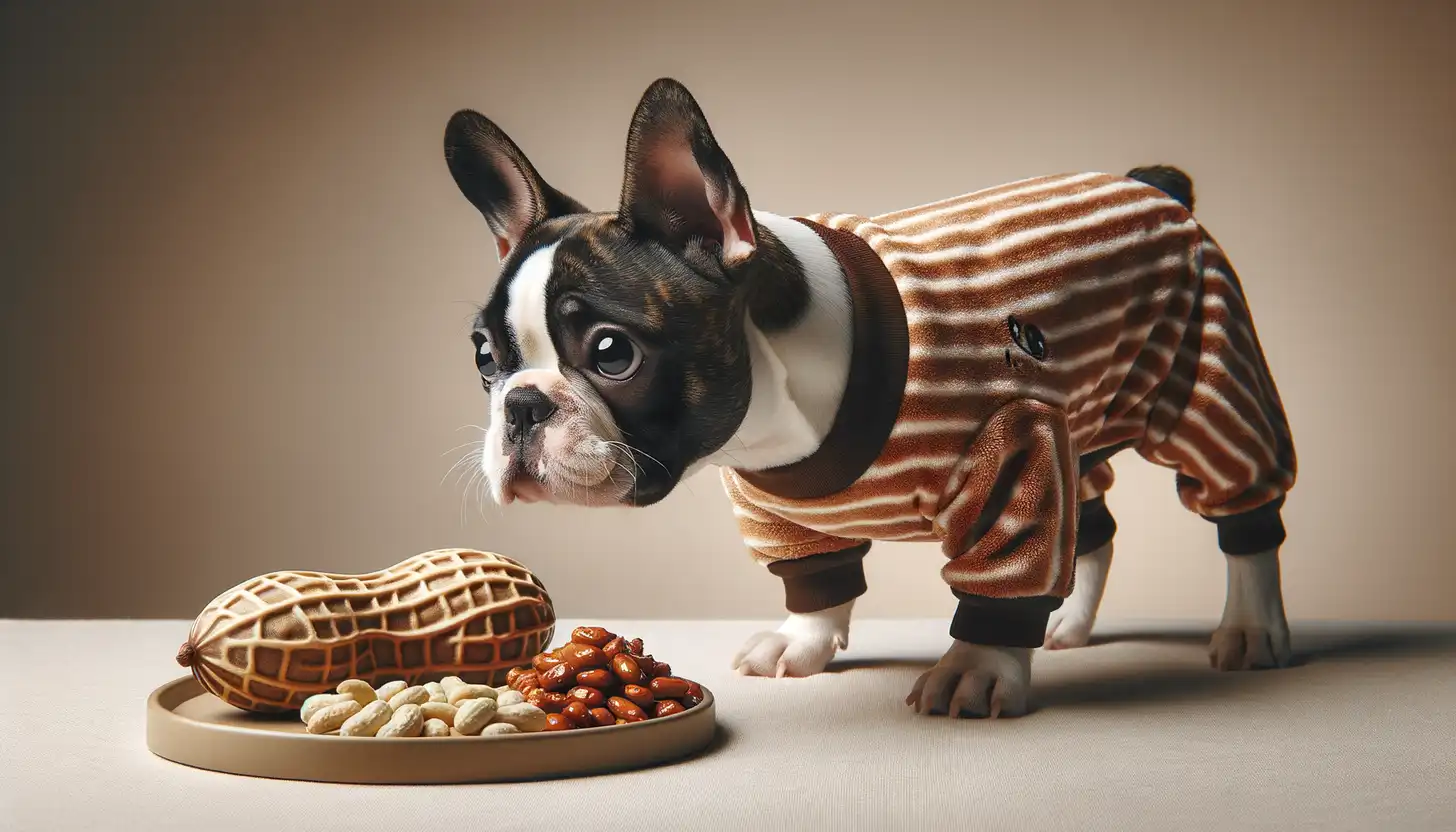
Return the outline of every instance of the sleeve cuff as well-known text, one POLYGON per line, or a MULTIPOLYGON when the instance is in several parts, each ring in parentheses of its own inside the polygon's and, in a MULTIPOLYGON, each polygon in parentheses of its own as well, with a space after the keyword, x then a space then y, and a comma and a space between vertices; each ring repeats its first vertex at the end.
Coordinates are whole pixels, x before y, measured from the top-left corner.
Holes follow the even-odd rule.
POLYGON ((957 640, 986 646, 1035 648, 1043 645, 1047 623, 1052 612, 1061 606, 1063 599, 1052 596, 1001 599, 955 593, 960 600, 950 628, 950 635, 957 640))
POLYGON ((782 579, 784 584, 786 609, 792 613, 809 613, 831 608, 848 602, 865 593, 867 589, 863 568, 863 560, 871 544, 865 543, 842 551, 773 562, 768 565, 769 571, 782 579))
POLYGON ((1105 497, 1100 496, 1079 504, 1079 514, 1075 555, 1080 556, 1098 550, 1114 538, 1117 528, 1116 523, 1106 504, 1105 497))

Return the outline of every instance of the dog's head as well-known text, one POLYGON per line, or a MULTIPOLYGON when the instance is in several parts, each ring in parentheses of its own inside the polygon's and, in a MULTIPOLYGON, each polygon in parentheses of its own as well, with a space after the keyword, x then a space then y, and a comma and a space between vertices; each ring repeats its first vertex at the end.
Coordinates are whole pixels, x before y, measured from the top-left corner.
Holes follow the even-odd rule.
POLYGON ((648 88, 630 123, 621 201, 616 212, 593 212, 548 184, 513 141, 494 123, 474 111, 457 112, 446 127, 445 157, 462 194, 485 216, 501 259, 500 278, 476 319, 471 338, 491 412, 481 460, 496 502, 546 501, 584 505, 649 505, 665 497, 691 468, 728 442, 747 412, 751 385, 744 321, 755 273, 766 266, 747 195, 692 96, 677 82, 663 78, 648 88))

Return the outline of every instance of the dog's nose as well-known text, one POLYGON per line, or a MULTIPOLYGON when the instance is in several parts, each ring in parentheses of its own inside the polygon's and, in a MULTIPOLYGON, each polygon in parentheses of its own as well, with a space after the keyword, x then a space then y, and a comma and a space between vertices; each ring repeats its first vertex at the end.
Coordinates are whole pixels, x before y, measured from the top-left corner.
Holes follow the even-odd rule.
POLYGON ((515 441, 549 418, 555 412, 556 407, 549 397, 534 387, 521 387, 509 391, 504 402, 504 412, 508 439, 515 441))

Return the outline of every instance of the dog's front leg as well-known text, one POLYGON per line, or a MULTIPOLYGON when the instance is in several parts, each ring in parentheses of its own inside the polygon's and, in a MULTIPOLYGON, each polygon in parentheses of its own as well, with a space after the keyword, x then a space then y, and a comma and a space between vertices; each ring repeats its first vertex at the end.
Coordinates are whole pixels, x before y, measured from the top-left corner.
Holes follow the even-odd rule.
POLYGON ((807 613, 791 613, 778 629, 753 634, 734 658, 731 665, 744 675, 794 677, 810 676, 822 672, 838 650, 848 647, 849 628, 854 599, 845 603, 819 611, 807 613))
POLYGON ((1030 680, 1031 648, 986 646, 955 640, 938 663, 918 678, 905 702, 919 713, 979 717, 1019 716, 1026 712, 1030 680))

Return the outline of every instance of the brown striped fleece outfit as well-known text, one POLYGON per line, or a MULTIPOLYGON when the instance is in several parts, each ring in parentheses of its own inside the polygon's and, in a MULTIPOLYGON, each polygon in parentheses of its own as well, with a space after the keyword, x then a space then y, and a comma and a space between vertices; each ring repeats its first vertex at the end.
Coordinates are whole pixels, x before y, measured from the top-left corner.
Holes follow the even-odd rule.
POLYGON ((853 299, 854 343, 847 390, 823 446, 805 460, 767 471, 722 470, 746 544, 785 584, 788 610, 808 613, 847 602, 866 591, 861 562, 873 540, 939 542, 948 561, 941 574, 959 600, 950 633, 965 642, 1009 646, 1040 646, 1048 617, 1071 591, 1075 555, 1100 548, 1116 531, 1102 495, 1113 484, 1109 456, 1126 448, 1173 470, 1183 506, 1217 524, 1221 550, 1233 556, 1269 550, 1285 539, 1280 509, 1297 470, 1290 430, 1234 270, 1215 241, 1180 203, 1154 187, 1119 175, 1081 174, 1030 179, 875 218, 829 213, 798 219, 823 238, 845 269, 853 299))

